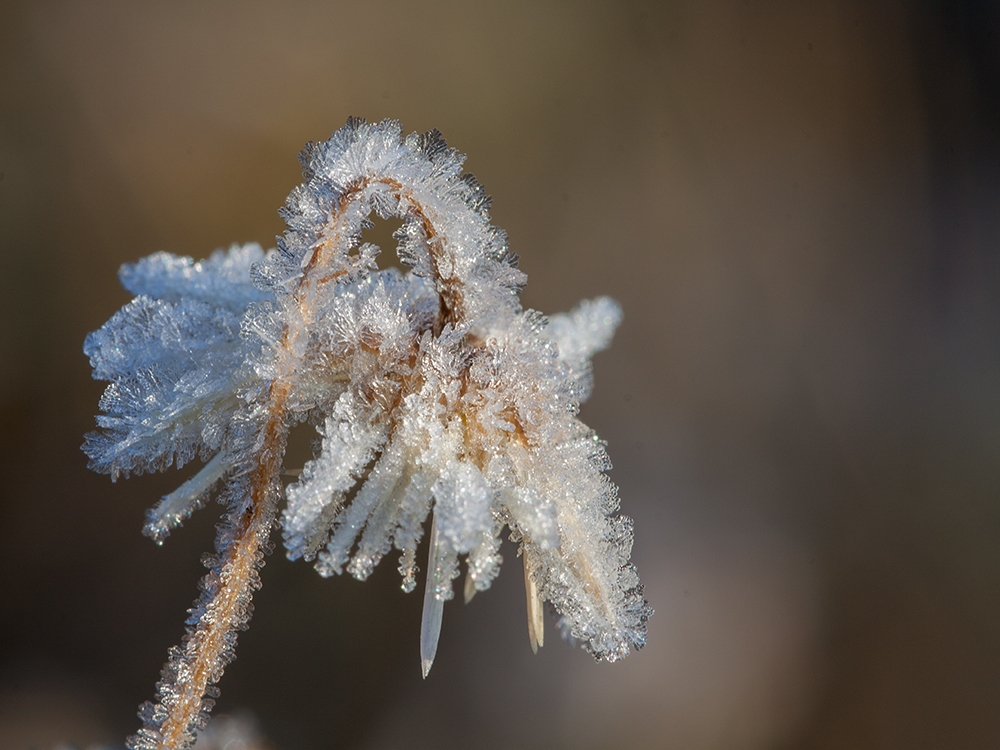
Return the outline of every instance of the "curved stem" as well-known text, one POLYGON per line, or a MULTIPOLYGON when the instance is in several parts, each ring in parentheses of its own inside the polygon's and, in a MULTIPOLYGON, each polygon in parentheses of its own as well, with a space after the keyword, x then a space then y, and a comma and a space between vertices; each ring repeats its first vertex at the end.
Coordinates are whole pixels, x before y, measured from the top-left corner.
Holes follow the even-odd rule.
MULTIPOLYGON (((308 339, 316 308, 314 294, 329 282, 336 282, 358 268, 350 255, 345 219, 352 202, 365 199, 367 190, 381 184, 397 201, 396 217, 419 221, 429 256, 429 265, 440 300, 440 312, 433 331, 437 336, 446 324, 461 323, 466 314, 462 283, 456 275, 443 276, 442 267, 454 269, 454 259, 446 257, 448 240, 435 226, 434 219, 408 186, 388 177, 366 176, 344 190, 326 223, 323 240, 315 245, 295 289, 284 300, 284 325, 277 353, 277 375, 271 383, 265 407, 267 414, 247 487, 248 501, 245 511, 235 513, 216 541, 220 557, 202 583, 203 592, 195 607, 196 615, 180 648, 173 650, 158 688, 159 706, 147 706, 147 726, 129 743, 137 750, 171 750, 190 746, 213 704, 210 692, 233 657, 237 631, 247 624, 253 591, 260 586, 258 573, 280 495, 279 475, 287 437, 287 403, 302 364, 303 339, 308 339)), ((443 602, 435 600, 430 604, 434 616, 421 643, 425 677, 433 659, 443 602)), ((432 525, 432 557, 435 532, 432 525)))
POLYGON ((340 198, 326 223, 327 236, 318 246, 304 269, 307 276, 315 267, 326 267, 339 269, 332 274, 318 279, 319 284, 335 281, 349 270, 348 246, 343 240, 343 228, 340 224, 349 206, 355 201, 360 199, 366 190, 376 184, 385 186, 400 205, 409 206, 406 211, 398 211, 393 215, 402 219, 412 218, 420 222, 428 249, 429 263, 440 300, 441 309, 438 333, 445 323, 456 324, 465 318, 464 298, 461 280, 456 276, 443 276, 440 269, 447 250, 447 238, 436 229, 434 222, 427 209, 415 196, 412 189, 392 178, 376 176, 371 176, 358 179, 341 193, 340 198))

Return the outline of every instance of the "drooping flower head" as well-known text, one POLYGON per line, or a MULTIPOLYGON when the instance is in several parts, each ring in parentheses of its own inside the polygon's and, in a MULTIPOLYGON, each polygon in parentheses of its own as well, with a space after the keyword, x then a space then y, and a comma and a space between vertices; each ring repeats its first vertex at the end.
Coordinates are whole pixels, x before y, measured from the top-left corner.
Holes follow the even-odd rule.
POLYGON ((288 557, 312 560, 323 576, 346 571, 361 580, 395 547, 405 592, 417 587, 417 546, 430 520, 420 652, 425 677, 434 658, 444 605, 465 563, 465 598, 488 588, 500 569, 499 541, 506 526, 523 559, 531 646, 543 643, 543 600, 559 612, 561 629, 600 659, 615 661, 644 644, 649 609, 631 562, 632 523, 618 511, 616 489, 603 472, 610 466, 602 443, 575 415, 591 387, 590 357, 608 345, 622 314, 614 302, 604 297, 552 318, 521 309, 517 293, 525 282, 503 232, 489 223, 489 198, 475 179, 461 172, 464 157, 446 146, 438 132, 402 137, 399 123, 350 121, 327 141, 302 151, 305 182, 293 191, 281 213, 290 227, 270 253, 251 245, 218 252, 200 264, 162 252, 121 268, 122 282, 138 296, 86 341, 96 377, 111 381, 100 405, 106 413, 85 446, 93 468, 113 475, 161 469, 201 456, 205 468, 150 510, 145 532, 159 542, 218 486, 228 514, 183 646, 172 653, 159 686, 158 703, 144 707, 145 726, 132 741, 133 747, 182 747, 207 718, 215 683, 232 654, 236 629, 244 626, 264 547, 283 495, 288 500, 279 517, 288 557), (320 449, 285 493, 279 481, 288 429, 308 419, 322 437, 320 449), (378 248, 360 241, 371 214, 402 219, 396 252, 411 271, 377 270, 378 248))

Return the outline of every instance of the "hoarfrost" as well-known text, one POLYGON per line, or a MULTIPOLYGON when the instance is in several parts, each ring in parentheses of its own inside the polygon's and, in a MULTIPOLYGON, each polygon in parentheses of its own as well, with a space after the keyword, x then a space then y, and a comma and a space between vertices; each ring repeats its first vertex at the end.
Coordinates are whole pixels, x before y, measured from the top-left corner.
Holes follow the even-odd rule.
POLYGON ((274 251, 236 245, 201 262, 160 252, 120 269, 121 282, 137 296, 84 343, 96 378, 111 381, 101 402, 100 428, 83 445, 93 468, 115 477, 203 459, 206 467, 150 511, 145 532, 159 543, 224 480, 219 498, 228 508, 183 645, 173 651, 133 747, 185 746, 206 720, 223 666, 232 658, 236 631, 246 625, 272 523, 280 520, 288 557, 314 560, 319 573, 366 577, 395 545, 405 592, 416 587, 416 553, 428 516, 432 516, 420 642, 424 676, 434 660, 443 609, 465 557, 465 598, 488 588, 500 568, 499 539, 507 526, 523 558, 531 646, 543 644, 543 600, 552 603, 563 631, 601 659, 614 661, 644 644, 650 610, 631 562, 632 526, 618 511, 617 489, 603 473, 609 466, 603 444, 575 415, 592 388, 591 356, 608 346, 622 315, 617 303, 603 297, 551 318, 520 307, 518 294, 525 281, 503 232, 489 223, 489 198, 477 180, 461 172, 464 158, 436 132, 403 137, 398 123, 351 120, 326 142, 307 145, 301 156, 305 181, 291 193, 281 213, 289 226, 274 251), (317 453, 284 494, 279 479, 289 427, 309 419, 323 438, 317 453), (397 253, 411 271, 377 270, 378 248, 360 241, 371 214, 400 218, 397 253))

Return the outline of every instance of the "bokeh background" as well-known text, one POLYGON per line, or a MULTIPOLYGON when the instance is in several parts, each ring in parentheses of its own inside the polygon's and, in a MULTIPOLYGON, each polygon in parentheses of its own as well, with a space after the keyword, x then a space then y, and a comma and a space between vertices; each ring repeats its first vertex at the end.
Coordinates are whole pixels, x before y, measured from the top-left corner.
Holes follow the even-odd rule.
POLYGON ((326 138, 350 116, 399 118, 407 132, 439 128, 494 197, 494 221, 507 230, 529 280, 523 302, 546 313, 566 310, 582 298, 608 293, 622 302, 626 316, 612 349, 596 358, 596 390, 582 416, 608 443, 625 510, 637 523, 634 556, 654 608, 647 648, 618 665, 597 664, 550 633, 537 657, 528 649, 521 574, 512 547, 495 588, 466 606, 449 603, 434 672, 422 682, 418 663, 419 595, 403 595, 390 558, 367 583, 322 579, 307 565, 270 555, 254 618, 223 681, 217 712, 255 723, 261 744, 281 750, 336 748, 987 748, 1000 746, 1000 316, 1000 13, 986 0, 571 2, 168 2, 5 0, 0 15, 0 748, 118 746, 137 726, 135 707, 150 696, 168 647, 178 642, 220 509, 207 507, 159 548, 139 534, 145 509, 194 469, 113 483, 86 470, 79 444, 92 425, 102 385, 91 380, 81 341, 129 298, 116 282, 117 266, 161 249, 198 258, 238 240, 270 244, 283 227, 275 211, 301 176, 295 156, 305 141, 326 138))

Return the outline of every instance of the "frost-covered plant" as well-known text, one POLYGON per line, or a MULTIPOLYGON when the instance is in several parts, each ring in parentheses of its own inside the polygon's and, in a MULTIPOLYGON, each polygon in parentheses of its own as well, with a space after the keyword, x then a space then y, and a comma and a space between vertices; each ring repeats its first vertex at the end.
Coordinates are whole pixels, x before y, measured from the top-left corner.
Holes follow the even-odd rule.
POLYGON ((181 646, 172 649, 158 686, 157 702, 143 704, 143 728, 129 741, 132 748, 185 748, 207 720, 223 668, 233 657, 237 631, 246 626, 264 552, 283 497, 280 521, 288 557, 312 560, 323 576, 346 570, 362 581, 394 546, 405 592, 416 588, 417 552, 427 517, 432 516, 419 651, 425 677, 435 656, 444 605, 465 556, 465 599, 489 587, 500 567, 499 543, 505 525, 523 560, 531 647, 543 645, 543 600, 560 613, 560 628, 598 658, 614 662, 645 643, 649 608, 630 558, 632 522, 618 513, 617 490, 603 472, 610 467, 601 440, 575 417, 591 386, 590 357, 608 345, 621 316, 617 304, 606 298, 582 303, 574 312, 549 318, 520 308, 518 293, 525 282, 503 232, 489 223, 489 198, 437 132, 402 137, 399 123, 351 121, 324 143, 307 145, 301 156, 306 181, 292 192, 282 213, 289 227, 272 252, 251 244, 216 252, 204 262, 160 252, 120 269, 122 284, 137 296, 84 343, 97 379, 111 381, 101 401, 100 431, 88 435, 84 447, 93 468, 115 478, 203 459, 205 467, 149 511, 144 532, 159 543, 214 491, 227 510, 181 646), (308 419, 322 435, 321 448, 286 491, 280 479, 288 429, 308 419), (402 219, 396 252, 411 271, 376 270, 378 248, 359 240, 371 213, 402 219))

